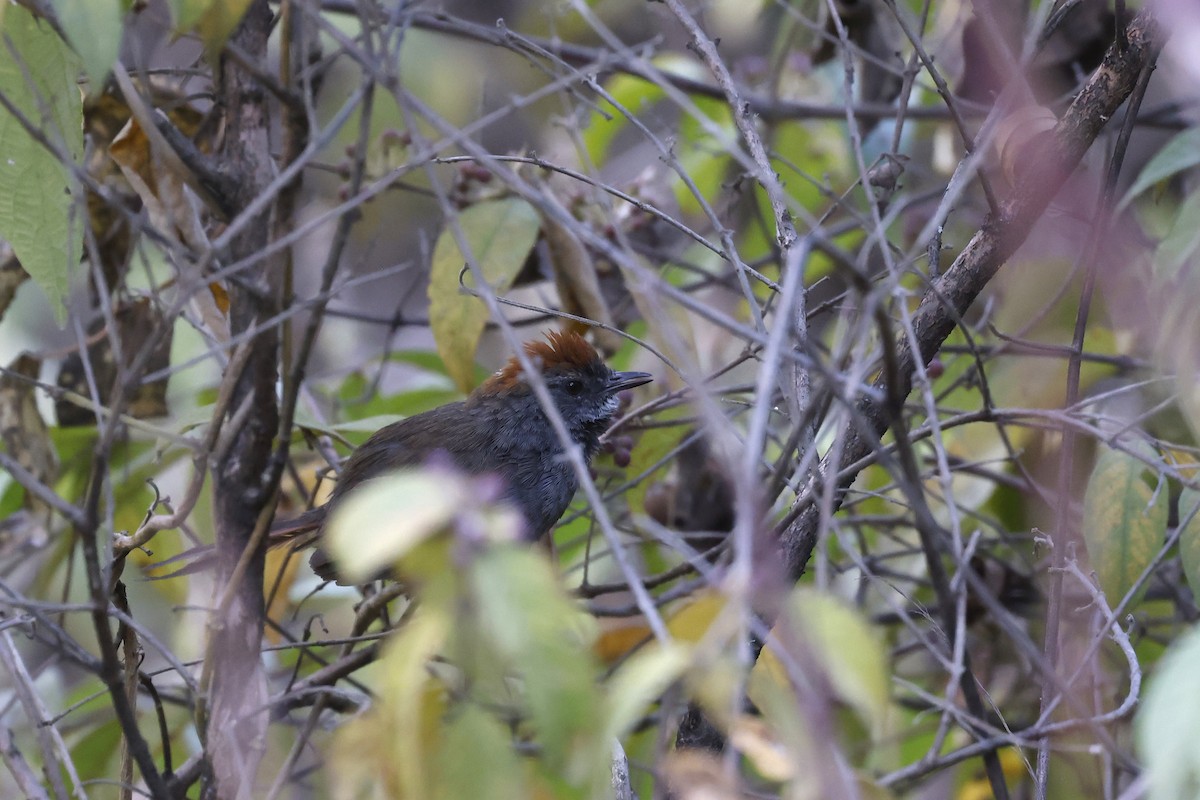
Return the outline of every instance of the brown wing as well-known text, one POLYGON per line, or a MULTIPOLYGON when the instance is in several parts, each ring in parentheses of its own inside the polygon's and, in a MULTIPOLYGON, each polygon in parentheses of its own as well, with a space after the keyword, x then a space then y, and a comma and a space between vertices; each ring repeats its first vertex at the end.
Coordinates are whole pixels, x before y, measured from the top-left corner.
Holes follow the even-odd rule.
POLYGON ((351 490, 367 481, 403 467, 423 464, 435 451, 445 451, 462 468, 469 469, 467 454, 478 452, 481 446, 476 432, 479 427, 465 411, 462 403, 452 403, 381 428, 354 451, 344 464, 330 501, 325 505, 306 512, 292 519, 275 521, 270 531, 269 542, 271 547, 288 546, 297 549, 318 545, 309 559, 314 571, 325 580, 336 580, 337 576, 329 556, 318 544, 330 508, 351 490))
POLYGON ((366 481, 396 469, 423 464, 437 451, 444 451, 462 468, 473 471, 467 463, 467 454, 481 449, 482 445, 478 438, 479 421, 466 411, 462 402, 455 402, 386 426, 379 430, 353 452, 344 465, 331 499, 336 502, 343 495, 366 481))

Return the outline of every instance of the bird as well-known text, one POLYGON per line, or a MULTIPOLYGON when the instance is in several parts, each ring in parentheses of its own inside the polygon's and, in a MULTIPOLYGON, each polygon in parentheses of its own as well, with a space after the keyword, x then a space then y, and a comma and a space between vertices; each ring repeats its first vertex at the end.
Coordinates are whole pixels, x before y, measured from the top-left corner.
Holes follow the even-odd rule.
MULTIPOLYGON (((465 398, 385 426, 372 435, 346 459, 328 502, 292 518, 274 522, 267 537, 270 546, 290 545, 295 550, 317 545, 309 563, 323 580, 338 580, 336 569, 320 542, 327 517, 355 490, 371 480, 401 468, 420 465, 436 457, 444 458, 469 475, 495 474, 503 482, 502 498, 510 502, 522 516, 526 540, 537 541, 547 534, 562 516, 578 488, 578 479, 559 438, 527 379, 515 355, 465 398)), ((619 407, 619 393, 651 382, 650 373, 613 371, 581 335, 573 331, 553 331, 524 345, 524 353, 539 372, 574 444, 579 446, 588 464, 600 447, 600 437, 609 427, 619 407)))

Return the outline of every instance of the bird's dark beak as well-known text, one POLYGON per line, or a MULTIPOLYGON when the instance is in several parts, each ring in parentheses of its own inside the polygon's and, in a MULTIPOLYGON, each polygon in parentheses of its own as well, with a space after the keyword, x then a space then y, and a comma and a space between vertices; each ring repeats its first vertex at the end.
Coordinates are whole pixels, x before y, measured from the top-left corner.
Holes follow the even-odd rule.
POLYGON ((642 372, 614 372, 611 376, 608 383, 608 391, 614 394, 624 390, 629 389, 646 384, 653 379, 651 374, 642 372))

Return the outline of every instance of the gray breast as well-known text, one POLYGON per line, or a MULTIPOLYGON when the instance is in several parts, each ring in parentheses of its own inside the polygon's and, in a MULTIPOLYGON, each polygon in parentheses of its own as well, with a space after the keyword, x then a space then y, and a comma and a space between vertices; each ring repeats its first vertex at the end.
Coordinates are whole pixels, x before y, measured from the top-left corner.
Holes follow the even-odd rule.
POLYGON ((577 481, 573 468, 560 451, 553 454, 546 453, 530 454, 518 471, 513 485, 508 488, 506 495, 521 509, 529 526, 528 532, 529 538, 536 538, 546 533, 562 516, 574 495, 577 488, 577 481))

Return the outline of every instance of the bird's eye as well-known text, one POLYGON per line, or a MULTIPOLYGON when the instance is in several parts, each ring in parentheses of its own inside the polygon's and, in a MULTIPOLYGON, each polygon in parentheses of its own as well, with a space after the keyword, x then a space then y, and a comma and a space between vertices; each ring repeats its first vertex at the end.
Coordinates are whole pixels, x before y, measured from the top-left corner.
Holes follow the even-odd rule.
POLYGON ((573 379, 568 381, 565 388, 568 394, 575 396, 579 395, 583 390, 583 385, 582 381, 573 379))

